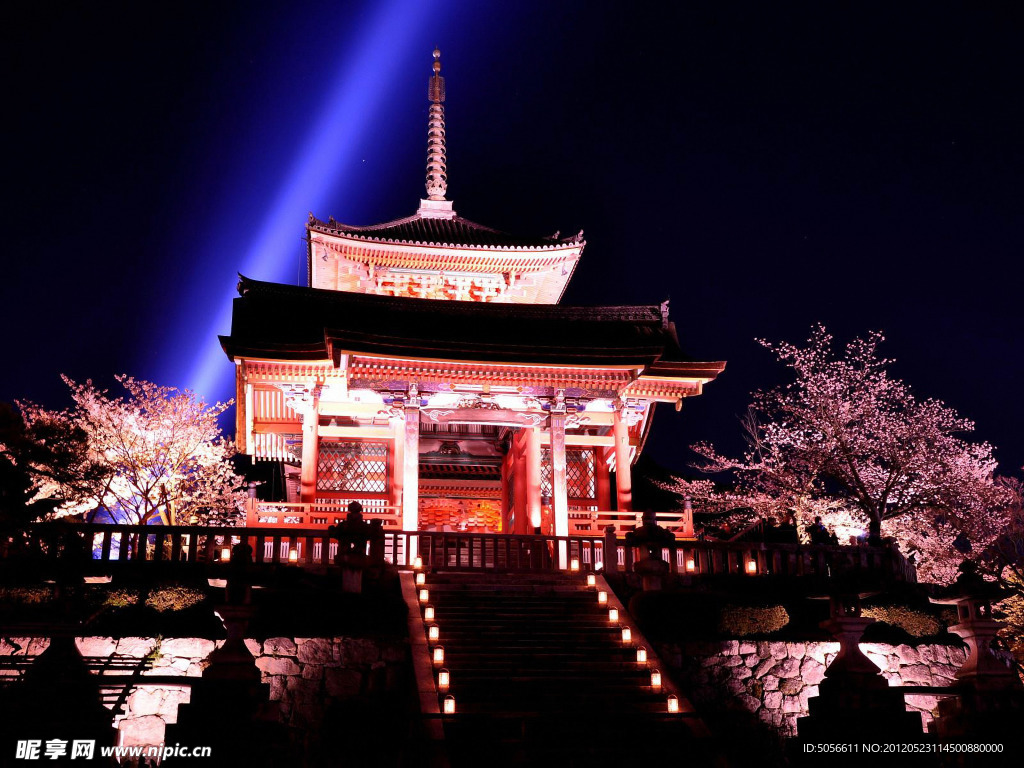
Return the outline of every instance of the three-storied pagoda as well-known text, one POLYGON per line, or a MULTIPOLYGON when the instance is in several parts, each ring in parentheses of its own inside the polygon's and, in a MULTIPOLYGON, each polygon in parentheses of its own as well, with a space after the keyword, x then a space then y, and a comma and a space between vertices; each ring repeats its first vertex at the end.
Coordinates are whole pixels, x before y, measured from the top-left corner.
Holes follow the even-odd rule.
MULTIPOLYGON (((682 355, 667 305, 579 307, 558 305, 585 245, 584 236, 536 238, 513 236, 459 217, 446 196, 444 90, 439 51, 435 50, 431 80, 426 196, 413 216, 377 225, 360 227, 308 218, 308 288, 241 279, 233 310, 231 335, 220 339, 237 370, 237 445, 254 458, 284 461, 292 508, 277 524, 327 525, 336 521, 349 501, 360 500, 366 513, 392 528, 567 535, 596 532, 610 520, 608 512, 632 510, 630 468, 645 443, 655 403, 681 404, 724 370, 723 362, 691 362, 682 355)), ((264 517, 249 524, 275 522, 264 517)))

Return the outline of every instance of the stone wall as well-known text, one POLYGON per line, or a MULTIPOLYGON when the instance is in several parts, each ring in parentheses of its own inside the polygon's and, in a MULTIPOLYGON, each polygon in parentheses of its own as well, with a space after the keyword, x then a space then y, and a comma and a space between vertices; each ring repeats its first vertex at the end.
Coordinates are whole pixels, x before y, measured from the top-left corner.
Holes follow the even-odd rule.
MULTIPOLYGON (((699 711, 747 711, 785 736, 796 735, 796 718, 808 714, 807 700, 816 695, 826 667, 838 652, 838 642, 747 642, 734 640, 717 642, 695 642, 661 645, 658 651, 665 663, 669 665, 699 711)), ((965 651, 956 646, 935 644, 912 646, 863 643, 859 646, 893 685, 950 685, 956 672, 965 659, 965 651)), ((924 726, 929 722, 938 696, 906 696, 907 709, 921 713, 924 726)))
MULTIPOLYGON (((250 639, 245 641, 262 673, 263 682, 270 685, 270 700, 278 702, 281 722, 299 731, 315 731, 325 710, 337 701, 346 701, 373 694, 398 690, 409 673, 409 644, 403 639, 351 638, 289 638, 277 637, 262 642, 250 639)), ((164 740, 164 726, 177 722, 177 704, 189 702, 190 687, 165 684, 145 684, 146 675, 200 677, 210 653, 224 642, 197 638, 124 638, 84 637, 76 641, 83 656, 109 660, 120 665, 141 664, 148 658, 151 665, 141 673, 143 680, 128 696, 123 712, 114 719, 123 744, 161 744, 164 740)), ((36 656, 50 644, 47 638, 0 638, 0 656, 36 656)))

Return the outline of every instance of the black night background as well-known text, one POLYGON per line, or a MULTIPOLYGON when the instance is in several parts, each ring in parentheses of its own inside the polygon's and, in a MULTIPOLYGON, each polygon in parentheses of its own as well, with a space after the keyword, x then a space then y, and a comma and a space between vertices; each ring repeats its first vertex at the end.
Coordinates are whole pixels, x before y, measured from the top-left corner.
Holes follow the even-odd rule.
POLYGON ((262 280, 305 282, 305 213, 366 225, 413 213, 423 192, 430 51, 441 47, 447 86, 449 196, 460 214, 493 227, 532 234, 585 230, 588 246, 564 301, 576 304, 655 303, 669 297, 684 349, 695 359, 728 360, 727 372, 678 413, 660 412, 648 450, 659 463, 685 470, 692 441, 712 440, 736 452, 749 391, 779 382, 783 372, 754 338, 799 341, 820 321, 842 340, 881 328, 897 376, 977 421, 976 438, 995 443, 1002 473, 1015 473, 1024 463, 1024 320, 1019 263, 1024 247, 1021 180, 1024 175, 1023 18, 1006 3, 651 4, 560 2, 471 3, 389 0, 378 3, 63 3, 4 11, 4 254, 0 291, 0 326, 5 330, 0 400, 32 399, 57 408, 69 402, 59 373, 110 385, 116 372, 196 390, 210 401, 232 396, 232 369, 215 338, 226 331, 237 271, 262 280))

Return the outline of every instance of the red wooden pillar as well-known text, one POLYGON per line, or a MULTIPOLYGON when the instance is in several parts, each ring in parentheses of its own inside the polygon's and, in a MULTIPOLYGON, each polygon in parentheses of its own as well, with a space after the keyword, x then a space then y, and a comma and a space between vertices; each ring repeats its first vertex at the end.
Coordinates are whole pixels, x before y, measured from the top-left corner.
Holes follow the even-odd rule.
POLYGON ((631 472, 628 427, 620 410, 616 409, 614 413, 613 431, 616 468, 616 482, 617 510, 622 511, 632 511, 631 472))

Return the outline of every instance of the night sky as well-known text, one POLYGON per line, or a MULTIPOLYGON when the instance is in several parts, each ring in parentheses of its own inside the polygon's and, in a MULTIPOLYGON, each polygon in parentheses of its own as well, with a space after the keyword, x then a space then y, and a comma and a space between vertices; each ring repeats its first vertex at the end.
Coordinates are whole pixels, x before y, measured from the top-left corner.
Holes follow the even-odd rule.
POLYGON ((1019 263, 1024 250, 1024 102, 1024 19, 999 5, 934 3, 684 4, 645 11, 630 3, 381 1, 376 3, 51 4, 36 16, 6 17, 4 25, 4 251, 0 311, 6 349, 0 369, 0 401, 26 397, 57 407, 68 403, 60 373, 109 385, 118 372, 198 391, 210 401, 233 396, 232 369, 215 338, 226 332, 237 273, 288 283, 305 282, 304 224, 307 212, 357 225, 410 215, 423 195, 431 50, 440 45, 447 87, 449 197, 461 216, 525 235, 584 230, 588 244, 564 301, 575 304, 657 303, 669 297, 684 349, 694 359, 728 360, 727 372, 677 414, 661 408, 648 449, 659 463, 685 470, 691 442, 711 439, 734 453, 742 448, 739 422, 752 390, 783 381, 783 371, 754 338, 803 340, 818 321, 844 340, 877 328, 887 333, 883 351, 920 396, 937 396, 977 423, 976 437, 994 443, 1005 474, 1024 465, 1024 316, 1019 263))

